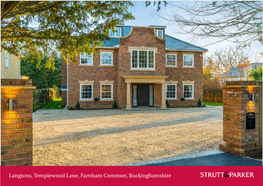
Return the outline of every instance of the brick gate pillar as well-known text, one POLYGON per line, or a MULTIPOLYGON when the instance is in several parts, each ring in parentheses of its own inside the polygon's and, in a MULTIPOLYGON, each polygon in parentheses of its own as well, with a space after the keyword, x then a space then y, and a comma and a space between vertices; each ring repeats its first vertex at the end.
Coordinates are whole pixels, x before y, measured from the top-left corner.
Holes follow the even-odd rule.
POLYGON ((17 165, 32 165, 32 143, 33 139, 32 130, 33 91, 36 87, 32 86, 32 80, 28 79, 1 79, 1 155, 1 165, 8 165, 12 166, 17 165), (8 103, 11 98, 13 101, 13 110, 9 110, 8 103))
POLYGON ((225 144, 220 144, 218 148, 222 151, 241 156, 260 157, 262 153, 262 148, 259 142, 259 86, 257 86, 255 82, 249 81, 230 81, 232 82, 227 82, 226 86, 223 86, 223 141, 225 141, 225 144))

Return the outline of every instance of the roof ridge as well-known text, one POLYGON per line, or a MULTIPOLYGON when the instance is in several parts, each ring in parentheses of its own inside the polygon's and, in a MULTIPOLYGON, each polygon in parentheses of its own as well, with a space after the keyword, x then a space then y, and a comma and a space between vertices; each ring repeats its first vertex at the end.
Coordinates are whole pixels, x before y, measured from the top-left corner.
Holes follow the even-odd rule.
POLYGON ((203 49, 207 51, 209 51, 205 48, 203 48, 199 46, 191 44, 191 43, 184 41, 169 35, 165 34, 165 36, 167 36, 180 41, 186 43, 195 47, 203 49))

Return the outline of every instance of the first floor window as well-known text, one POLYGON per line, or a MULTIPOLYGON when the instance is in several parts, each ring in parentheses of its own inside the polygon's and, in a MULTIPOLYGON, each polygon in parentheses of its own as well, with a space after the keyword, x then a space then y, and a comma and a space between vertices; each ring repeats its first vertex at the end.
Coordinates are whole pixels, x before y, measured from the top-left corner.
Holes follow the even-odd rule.
POLYGON ((107 99, 113 99, 113 86, 112 84, 108 84, 104 85, 102 83, 101 88, 101 98, 102 100, 107 99))
POLYGON ((183 66, 186 67, 193 67, 194 65, 194 55, 190 55, 184 54, 183 57, 183 66))
POLYGON ((177 85, 175 84, 167 84, 166 87, 166 98, 169 99, 176 99, 177 97, 177 85))
POLYGON ((194 91, 194 85, 192 84, 184 84, 183 87, 183 95, 185 99, 191 99, 195 97, 193 95, 194 91))
POLYGON ((167 54, 166 57, 166 66, 177 66, 177 55, 175 54, 167 54))
POLYGON ((154 56, 155 52, 150 50, 132 50, 131 62, 132 62, 131 68, 134 69, 154 69, 155 67, 155 58, 154 56))
POLYGON ((103 65, 113 65, 113 52, 101 52, 100 55, 101 53, 100 58, 100 64, 103 65))
POLYGON ((85 65, 92 65, 93 63, 93 55, 91 54, 92 55, 88 55, 85 53, 81 53, 80 58, 80 64, 85 65))
POLYGON ((81 84, 80 87, 80 99, 83 100, 92 100, 93 98, 93 85, 89 84, 81 84))

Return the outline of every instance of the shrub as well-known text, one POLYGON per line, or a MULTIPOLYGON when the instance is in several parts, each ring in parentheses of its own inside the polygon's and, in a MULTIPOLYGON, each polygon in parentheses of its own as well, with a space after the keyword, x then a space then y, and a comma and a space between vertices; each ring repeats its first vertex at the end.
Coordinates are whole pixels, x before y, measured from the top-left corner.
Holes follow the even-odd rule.
POLYGON ((185 101, 185 97, 184 99, 183 97, 179 100, 184 101, 185 101))
POLYGON ((203 106, 202 105, 201 100, 199 98, 197 105, 199 107, 203 106))
POLYGON ((166 100, 167 109, 168 108, 170 107, 168 100, 166 100))
POLYGON ((94 102, 95 102, 99 101, 99 98, 94 98, 94 102))
POLYGON ((60 92, 59 88, 55 85, 52 86, 52 87, 55 91, 54 95, 53 96, 54 99, 56 99, 60 97, 60 92))
POLYGON ((204 105, 203 103, 203 107, 206 107, 205 103, 204 105))
POLYGON ((76 110, 80 110, 80 104, 78 100, 77 99, 76 110))
POLYGON ((112 104, 113 109, 118 109, 118 106, 116 101, 114 100, 113 106, 112 104))
POLYGON ((70 106, 69 110, 73 110, 72 106, 71 108, 70 106))
MULTIPOLYGON (((51 101, 52 103, 52 99, 50 99, 50 91, 47 89, 41 89, 39 90, 34 90, 33 93, 33 111, 35 111, 44 107, 50 103, 51 101)), ((51 94, 52 96, 52 93, 51 94)))

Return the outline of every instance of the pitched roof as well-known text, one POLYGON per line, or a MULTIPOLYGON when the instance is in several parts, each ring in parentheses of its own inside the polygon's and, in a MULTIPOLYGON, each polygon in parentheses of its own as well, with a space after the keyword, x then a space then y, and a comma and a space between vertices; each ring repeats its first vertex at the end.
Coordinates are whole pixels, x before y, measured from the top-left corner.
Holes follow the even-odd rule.
POLYGON ((208 51, 207 49, 203 48, 197 46, 181 40, 171 36, 167 35, 165 35, 166 43, 166 47, 171 50, 183 50, 200 51, 208 51))
MULTIPOLYGON (((201 51, 203 52, 208 51, 207 49, 194 45, 176 38, 168 35, 165 35, 166 43, 166 48, 169 50, 173 50, 190 51, 201 51)), ((105 41, 104 44, 105 47, 116 47, 119 43, 119 38, 117 38, 111 37, 109 41, 105 41)), ((122 36, 124 37, 130 34, 131 30, 131 26, 120 26, 123 28, 122 31, 122 36)))

